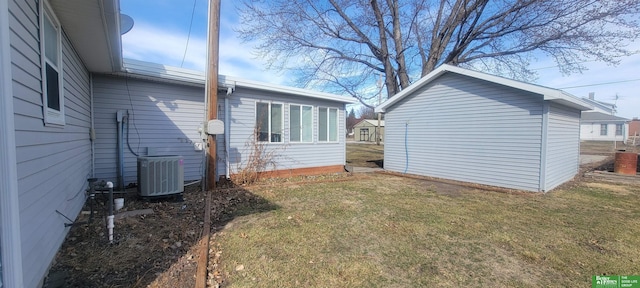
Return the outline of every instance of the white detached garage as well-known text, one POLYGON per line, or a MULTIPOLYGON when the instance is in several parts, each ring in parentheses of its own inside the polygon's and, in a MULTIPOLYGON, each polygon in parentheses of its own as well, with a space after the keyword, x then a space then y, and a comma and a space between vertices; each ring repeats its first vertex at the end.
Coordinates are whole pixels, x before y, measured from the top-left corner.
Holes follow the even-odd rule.
POLYGON ((588 104, 574 96, 558 90, 443 64, 438 68, 376 108, 376 112, 385 112, 384 159, 384 168, 390 171, 456 180, 509 188, 540 192, 548 191, 573 178, 579 170, 580 112, 592 109, 588 104))

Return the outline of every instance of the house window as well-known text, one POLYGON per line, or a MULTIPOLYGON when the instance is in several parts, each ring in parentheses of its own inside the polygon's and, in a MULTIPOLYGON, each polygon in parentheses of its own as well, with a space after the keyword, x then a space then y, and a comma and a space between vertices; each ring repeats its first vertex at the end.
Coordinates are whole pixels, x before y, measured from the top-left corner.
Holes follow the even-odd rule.
POLYGON ((338 109, 334 108, 329 108, 320 107, 318 110, 318 142, 338 142, 338 109))
POLYGON ((313 106, 295 105, 289 105, 290 109, 289 113, 290 119, 289 123, 290 129, 290 142, 313 142, 313 106))
POLYGON ((279 143, 283 141, 283 104, 269 103, 256 103, 256 136, 258 141, 263 142, 279 143))
POLYGON ((616 136, 620 136, 623 135, 623 124, 616 124, 616 130, 615 134, 616 136))
POLYGON ((602 136, 606 136, 607 134, 607 124, 600 124, 600 135, 602 136))
POLYGON ((64 123, 64 103, 62 70, 61 27, 57 19, 46 1, 40 1, 41 5, 41 29, 40 33, 41 45, 41 53, 43 109, 45 123, 63 125, 64 123))

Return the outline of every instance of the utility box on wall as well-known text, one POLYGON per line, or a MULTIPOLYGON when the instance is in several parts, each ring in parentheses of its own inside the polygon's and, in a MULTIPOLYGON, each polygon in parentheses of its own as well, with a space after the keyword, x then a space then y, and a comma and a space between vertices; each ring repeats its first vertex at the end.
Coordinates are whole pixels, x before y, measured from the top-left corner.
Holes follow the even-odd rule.
POLYGON ((143 197, 163 196, 181 193, 184 191, 184 159, 180 156, 167 155, 169 156, 140 156, 137 160, 137 167, 138 193, 143 197))

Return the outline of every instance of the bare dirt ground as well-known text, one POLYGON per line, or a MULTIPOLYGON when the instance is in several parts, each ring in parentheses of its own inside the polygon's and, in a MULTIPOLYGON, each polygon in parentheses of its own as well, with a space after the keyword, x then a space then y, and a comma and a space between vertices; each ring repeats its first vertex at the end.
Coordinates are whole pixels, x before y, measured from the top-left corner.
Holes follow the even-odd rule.
MULTIPOLYGON (((56 257, 43 287, 49 288, 58 287, 193 287, 195 283, 196 266, 198 258, 197 244, 202 236, 203 220, 206 194, 197 185, 187 187, 184 193, 184 202, 170 198, 147 201, 136 196, 135 189, 126 194, 125 208, 118 212, 152 209, 154 213, 116 219, 113 245, 108 242, 105 217, 106 213, 105 197, 97 197, 96 213, 92 223, 77 224, 72 227, 56 257)), ((211 203, 211 219, 212 233, 237 216, 244 215, 260 211, 274 209, 267 201, 239 187, 234 188, 227 186, 212 192, 211 203)), ((216 287, 224 280, 220 277, 211 277, 208 287, 216 287)), ((83 212, 75 222, 86 222, 90 216, 83 212)), ((215 270, 209 270, 210 276, 220 275, 215 270)), ((209 263, 210 267, 215 268, 215 263, 209 263)), ((90 211, 87 205, 84 211, 90 211)))
POLYGON ((580 146, 580 153, 590 155, 613 155, 616 151, 620 150, 640 152, 640 148, 637 146, 627 145, 619 141, 615 143, 608 141, 581 141, 580 146))

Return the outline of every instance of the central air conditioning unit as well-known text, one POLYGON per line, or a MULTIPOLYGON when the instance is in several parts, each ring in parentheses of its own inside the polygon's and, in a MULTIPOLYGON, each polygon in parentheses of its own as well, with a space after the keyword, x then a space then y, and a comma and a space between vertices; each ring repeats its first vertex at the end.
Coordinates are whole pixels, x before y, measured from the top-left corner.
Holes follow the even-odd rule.
POLYGON ((138 193, 143 197, 147 197, 171 195, 184 192, 184 159, 180 156, 140 156, 137 160, 137 169, 138 193))

